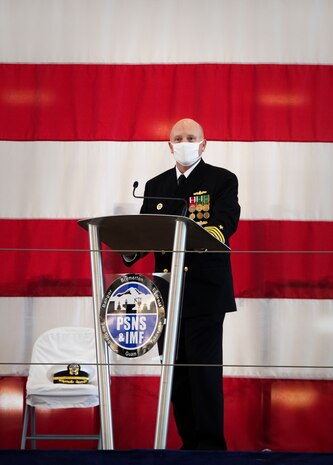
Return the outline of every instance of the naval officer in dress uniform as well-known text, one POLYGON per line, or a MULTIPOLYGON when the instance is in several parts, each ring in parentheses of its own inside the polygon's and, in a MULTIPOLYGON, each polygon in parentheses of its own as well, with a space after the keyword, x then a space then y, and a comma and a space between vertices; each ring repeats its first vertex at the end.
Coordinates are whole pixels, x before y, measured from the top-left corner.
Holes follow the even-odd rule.
MULTIPOLYGON (((178 352, 174 374, 172 393, 172 401, 177 428, 183 442, 182 449, 226 449, 223 424, 224 416, 224 408, 222 370, 222 338, 225 313, 236 310, 229 253, 190 253, 185 255, 185 263, 186 273, 178 352)), ((238 181, 235 174, 223 168, 213 166, 204 162, 202 157, 207 145, 202 127, 192 119, 181 119, 171 129, 169 147, 175 161, 175 167, 153 178, 146 183, 144 197, 181 197, 187 201, 187 216, 197 222, 220 241, 228 245, 230 236, 236 231, 239 219, 240 209, 238 202, 238 181)), ((181 201, 145 199, 141 209, 142 214, 162 214, 181 215, 184 207, 181 201)), ((155 253, 155 272, 171 271, 171 254, 155 253)))

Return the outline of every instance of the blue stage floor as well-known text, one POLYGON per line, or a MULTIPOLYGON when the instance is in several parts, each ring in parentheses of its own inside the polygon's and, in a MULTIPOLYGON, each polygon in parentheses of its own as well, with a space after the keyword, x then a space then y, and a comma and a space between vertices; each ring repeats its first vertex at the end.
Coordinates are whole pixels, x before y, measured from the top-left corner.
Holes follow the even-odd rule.
POLYGON ((141 450, 119 451, 40 451, 2 450, 0 453, 0 463, 3 465, 71 465, 75 464, 80 465, 272 465, 333 465, 333 453, 297 453, 253 452, 189 451, 173 451, 141 450))

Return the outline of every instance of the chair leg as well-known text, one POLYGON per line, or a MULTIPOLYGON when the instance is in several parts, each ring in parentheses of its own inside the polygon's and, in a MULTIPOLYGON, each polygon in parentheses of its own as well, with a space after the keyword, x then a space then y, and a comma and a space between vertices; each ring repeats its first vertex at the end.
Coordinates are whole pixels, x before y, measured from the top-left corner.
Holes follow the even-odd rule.
POLYGON ((38 437, 41 441, 42 439, 53 440, 59 440, 72 439, 88 440, 97 439, 98 443, 97 447, 100 451, 102 448, 102 442, 101 433, 99 430, 99 435, 61 435, 57 434, 53 435, 42 434, 37 436, 36 432, 36 414, 35 407, 27 404, 25 406, 23 422, 21 442, 21 449, 26 449, 26 443, 27 439, 31 441, 31 449, 35 450, 36 448, 37 442, 36 438, 38 437), (30 420, 30 434, 28 437, 29 422, 30 420))
MULTIPOLYGON (((35 407, 33 406, 29 406, 29 407, 31 414, 31 435, 32 437, 36 436, 36 422, 35 407)), ((37 440, 33 439, 31 441, 31 447, 32 449, 36 449, 36 441, 37 440)))
POLYGON ((28 428, 29 418, 29 411, 28 407, 30 407, 26 404, 25 406, 23 424, 22 430, 21 445, 21 449, 25 449, 26 443, 27 432, 28 428))

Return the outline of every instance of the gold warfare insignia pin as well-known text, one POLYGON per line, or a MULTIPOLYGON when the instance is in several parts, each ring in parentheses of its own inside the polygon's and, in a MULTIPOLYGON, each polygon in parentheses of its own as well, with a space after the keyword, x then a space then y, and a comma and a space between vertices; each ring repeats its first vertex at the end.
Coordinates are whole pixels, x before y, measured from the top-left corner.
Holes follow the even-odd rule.
POLYGON ((162 203, 158 203, 156 207, 157 210, 161 210, 163 208, 163 204, 162 203))
POLYGON ((189 199, 189 208, 190 216, 189 214, 190 219, 201 221, 203 218, 208 219, 210 216, 209 209, 210 211, 210 195, 205 191, 200 191, 193 194, 189 199))

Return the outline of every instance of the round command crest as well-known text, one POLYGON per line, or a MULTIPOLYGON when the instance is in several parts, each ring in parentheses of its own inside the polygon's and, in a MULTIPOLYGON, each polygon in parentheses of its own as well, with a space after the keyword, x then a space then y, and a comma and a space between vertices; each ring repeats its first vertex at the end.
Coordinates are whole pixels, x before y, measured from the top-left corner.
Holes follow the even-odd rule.
POLYGON ((116 353, 125 357, 137 357, 142 355, 149 351, 155 344, 159 338, 163 328, 165 316, 165 310, 162 296, 155 283, 143 275, 137 274, 127 274, 121 276, 113 282, 107 291, 102 301, 100 313, 100 320, 102 333, 104 338, 111 349, 116 353))

